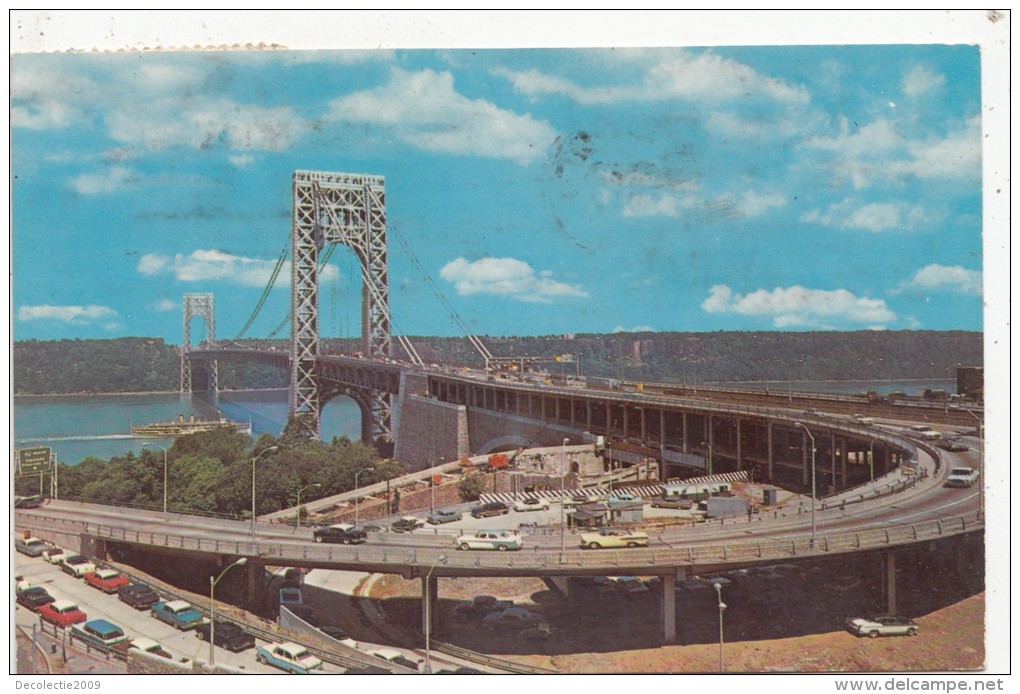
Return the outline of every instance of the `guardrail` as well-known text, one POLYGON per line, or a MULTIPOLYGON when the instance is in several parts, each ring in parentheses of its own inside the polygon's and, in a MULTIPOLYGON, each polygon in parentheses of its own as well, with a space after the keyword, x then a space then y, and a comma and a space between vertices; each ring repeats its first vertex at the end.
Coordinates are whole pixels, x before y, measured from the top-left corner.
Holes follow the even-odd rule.
POLYGON ((432 648, 448 655, 479 664, 497 668, 517 674, 560 674, 559 670, 521 663, 506 659, 479 653, 471 650, 443 642, 432 641, 432 648))
POLYGON ((674 546, 664 537, 661 545, 623 550, 564 550, 537 546, 514 552, 465 552, 449 547, 424 547, 365 545, 324 545, 312 543, 276 542, 265 544, 157 533, 33 514, 21 520, 21 526, 59 532, 74 531, 109 540, 221 555, 257 557, 268 564, 287 565, 298 563, 375 570, 392 567, 394 572, 406 568, 422 570, 434 565, 438 575, 480 574, 521 575, 532 572, 536 575, 564 575, 581 570, 613 570, 623 567, 636 571, 702 565, 782 560, 792 556, 818 555, 874 549, 980 530, 985 526, 981 512, 913 524, 891 524, 885 529, 817 535, 815 540, 803 532, 787 540, 729 542, 715 545, 674 546), (446 563, 436 564, 442 554, 446 563))

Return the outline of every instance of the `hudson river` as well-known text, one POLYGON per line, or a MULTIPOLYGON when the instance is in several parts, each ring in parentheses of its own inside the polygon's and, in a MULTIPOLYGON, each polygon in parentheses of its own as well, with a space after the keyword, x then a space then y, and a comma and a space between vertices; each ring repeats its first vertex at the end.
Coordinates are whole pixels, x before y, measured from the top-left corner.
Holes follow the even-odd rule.
MULTIPOLYGON (((213 403, 198 395, 165 394, 15 397, 13 424, 14 449, 48 445, 56 452, 58 461, 73 465, 90 456, 106 459, 131 451, 140 452, 145 442, 164 447, 172 445, 173 439, 143 439, 130 436, 131 426, 158 421, 170 421, 181 415, 205 419, 217 419, 220 412, 230 420, 252 424, 252 437, 257 438, 261 433, 280 434, 286 422, 288 411, 287 390, 274 390, 225 392, 219 394, 218 403, 213 403)), ((334 436, 347 436, 352 439, 360 438, 360 411, 354 401, 345 397, 338 397, 328 402, 323 411, 322 438, 328 441, 334 436)))

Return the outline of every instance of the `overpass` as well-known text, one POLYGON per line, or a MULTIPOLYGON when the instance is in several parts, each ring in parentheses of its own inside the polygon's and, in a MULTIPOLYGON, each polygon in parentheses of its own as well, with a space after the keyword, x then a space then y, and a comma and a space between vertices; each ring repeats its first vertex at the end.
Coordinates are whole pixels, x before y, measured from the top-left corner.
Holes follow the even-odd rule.
POLYGON ((973 456, 942 453, 922 446, 917 456, 921 473, 914 483, 896 494, 857 504, 826 504, 817 514, 818 532, 813 532, 809 513, 763 514, 752 520, 735 519, 703 527, 662 528, 653 534, 649 547, 620 550, 581 550, 570 533, 550 531, 527 534, 525 549, 519 552, 474 552, 455 549, 456 532, 439 529, 411 534, 372 533, 368 544, 324 546, 313 542, 310 530, 263 523, 253 526, 245 522, 53 500, 45 508, 16 511, 16 527, 68 546, 78 545, 86 555, 105 558, 109 544, 119 543, 174 556, 224 565, 241 557, 248 558, 249 590, 253 590, 255 572, 266 566, 295 566, 398 574, 421 580, 423 593, 437 597, 439 577, 456 577, 629 575, 662 577, 662 636, 668 643, 676 638, 674 584, 686 576, 779 562, 792 562, 866 553, 882 556, 888 610, 895 611, 895 550, 985 530, 980 489, 947 489, 941 484, 950 465, 973 456))

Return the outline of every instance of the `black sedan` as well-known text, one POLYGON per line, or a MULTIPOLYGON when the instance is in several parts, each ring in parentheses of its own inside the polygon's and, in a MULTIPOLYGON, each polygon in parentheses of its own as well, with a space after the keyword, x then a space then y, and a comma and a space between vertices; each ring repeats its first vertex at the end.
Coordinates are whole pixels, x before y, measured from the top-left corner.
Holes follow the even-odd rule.
POLYGON ((313 535, 314 541, 318 543, 328 542, 326 543, 355 544, 367 542, 367 532, 350 524, 336 524, 314 530, 313 535))
POLYGON ((34 586, 25 589, 17 593, 16 602, 26 608, 33 612, 37 612, 42 605, 48 604, 54 602, 54 599, 45 588, 38 586, 34 586))

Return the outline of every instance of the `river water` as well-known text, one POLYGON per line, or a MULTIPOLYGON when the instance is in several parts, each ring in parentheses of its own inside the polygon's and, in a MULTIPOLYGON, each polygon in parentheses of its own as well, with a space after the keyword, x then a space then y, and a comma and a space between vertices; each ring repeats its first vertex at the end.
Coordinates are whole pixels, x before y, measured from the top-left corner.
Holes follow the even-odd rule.
MULTIPOLYGON (((75 464, 89 456, 105 459, 132 451, 140 453, 143 443, 166 447, 172 445, 174 439, 140 439, 130 435, 131 426, 158 421, 170 421, 181 415, 207 419, 218 417, 219 412, 232 421, 251 422, 254 438, 263 433, 278 435, 282 432, 288 415, 287 389, 222 392, 214 402, 203 395, 161 394, 15 397, 13 423, 15 448, 51 446, 60 462, 75 464)), ((898 390, 912 395, 922 388, 955 391, 955 381, 951 379, 936 380, 816 382, 776 382, 715 384, 750 389, 767 389, 783 392, 792 387, 795 392, 861 393, 871 390, 884 394, 898 390)), ((360 411, 354 400, 338 396, 325 405, 320 429, 323 440, 345 435, 352 439, 360 438, 360 411)))
MULTIPOLYGON (((218 418, 219 412, 232 421, 251 422, 253 438, 267 432, 277 437, 283 431, 288 413, 287 390, 270 390, 222 392, 214 402, 203 395, 167 394, 40 396, 14 398, 13 435, 16 449, 48 445, 56 452, 58 461, 73 465, 90 456, 106 459, 132 451, 140 453, 143 442, 168 448, 174 440, 131 437, 131 426, 159 421, 170 421, 181 415, 205 419, 218 418)), ((354 401, 345 397, 336 397, 324 406, 320 430, 323 440, 345 435, 353 439, 360 438, 360 411, 354 401)))

